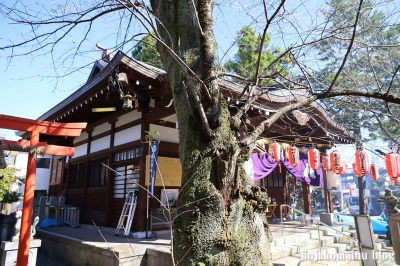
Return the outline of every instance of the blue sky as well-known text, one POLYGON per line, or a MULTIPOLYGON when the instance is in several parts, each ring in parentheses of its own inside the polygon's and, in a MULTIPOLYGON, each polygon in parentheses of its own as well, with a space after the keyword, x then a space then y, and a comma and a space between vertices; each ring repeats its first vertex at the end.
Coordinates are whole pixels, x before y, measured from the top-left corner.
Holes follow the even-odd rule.
MULTIPOLYGON (((99 21, 83 46, 84 53, 75 57, 73 62, 71 57, 61 64, 58 60, 57 74, 54 70, 53 59, 50 53, 44 50, 40 56, 31 56, 17 57, 9 61, 11 50, 0 51, 0 77, 2 81, 0 91, 0 114, 36 119, 48 110, 66 98, 85 82, 90 71, 90 66, 71 74, 55 80, 54 75, 62 75, 77 66, 90 65, 101 56, 101 51, 94 49, 97 43, 107 48, 115 45, 123 36, 109 35, 104 35, 104 32, 116 32, 115 28, 117 24, 106 21, 99 21)), ((220 55, 224 54, 231 46, 241 26, 245 24, 250 24, 257 29, 257 23, 263 20, 260 9, 249 17, 241 15, 243 4, 249 4, 243 1, 241 5, 238 1, 222 1, 215 9, 215 33, 220 50, 220 55), (218 11, 223 10, 223 14, 218 11)), ((0 16, 0 27, 2 31, 0 38, 0 46, 4 46, 10 40, 16 42, 28 36, 27 28, 17 25, 11 25, 0 16)), ((74 47, 78 41, 79 29, 75 34, 70 36, 57 47, 54 54, 56 59, 69 51, 70 47, 74 47)), ((338 146, 337 148, 346 154, 347 161, 354 161, 354 147, 350 146, 338 146)), ((15 136, 14 131, 0 129, 0 135, 10 140, 16 140, 20 137, 15 136)), ((133 23, 130 28, 139 32, 141 28, 138 23, 133 23)), ((48 7, 55 4, 44 0, 37 1, 48 7)), ((228 59, 236 50, 231 48, 228 54, 224 59, 228 59)), ((305 19, 299 14, 298 19, 305 19)), ((124 48, 132 48, 127 46, 124 48)))
MULTIPOLYGON (((11 50, 0 50, 0 77, 2 81, 0 91, 0 114, 36 119, 52 107, 66 98, 86 81, 91 69, 91 64, 96 60, 101 58, 101 51, 95 47, 97 43, 107 48, 115 46, 124 36, 116 35, 118 24, 109 20, 105 21, 100 20, 93 25, 92 31, 89 35, 87 40, 82 46, 83 53, 73 58, 69 57, 63 63, 58 59, 64 54, 70 52, 72 48, 77 46, 83 31, 86 27, 81 27, 58 45, 53 54, 44 49, 39 51, 39 55, 28 55, 21 57, 15 57, 10 60, 11 50), (53 76, 61 76, 73 69, 86 65, 90 65, 76 72, 57 79, 53 76), (53 64, 54 59, 56 59, 57 73, 53 64)), ((232 13, 226 17, 216 16, 216 34, 219 38, 219 46, 224 47, 230 47, 236 35, 238 25, 243 23, 243 19, 237 19, 226 21, 226 18, 238 17, 231 14, 237 11, 242 7, 230 8, 232 13)), ((24 40, 31 35, 29 27, 13 24, 0 16, 0 27, 2 31, 0 38, 0 47, 24 40)), ((32 8, 40 10, 40 5, 50 8, 56 8, 56 3, 44 0, 40 0, 31 3, 32 8)), ((0 129, 0 135, 10 140, 17 140, 19 136, 15 136, 14 131, 0 129)), ((143 32, 139 23, 133 22, 130 27, 134 32, 143 32)), ((126 44, 124 51, 130 56, 129 50, 133 44, 126 44)), ((22 51, 26 52, 31 48, 27 47, 22 51)), ((221 48, 224 53, 229 48, 221 48)), ((13 53, 22 52, 16 49, 13 53)), ((118 20, 118 16, 110 19, 118 20)))
MULTIPOLYGON (((1 81, 0 96, 1 101, 0 108, 0 114, 36 119, 48 110, 69 96, 71 93, 84 84, 90 72, 91 64, 96 60, 101 58, 101 51, 96 48, 97 42, 106 47, 114 45, 113 39, 103 35, 102 31, 106 26, 95 27, 94 31, 88 36, 88 41, 83 45, 82 49, 84 53, 73 58, 68 58, 62 61, 58 58, 69 52, 70 47, 76 47, 76 38, 79 32, 82 33, 82 29, 76 31, 75 35, 71 35, 63 41, 55 49, 53 55, 56 60, 57 72, 54 69, 52 54, 47 50, 39 50, 39 55, 28 55, 21 57, 15 57, 10 61, 11 50, 0 50, 0 77, 1 81), (65 73, 70 73, 69 70, 86 65, 90 66, 65 76, 65 73), (58 75, 60 78, 53 78, 58 75)), ((0 27, 2 31, 0 38, 0 46, 8 45, 12 40, 12 43, 23 40, 31 34, 26 26, 11 24, 0 16, 0 27)), ((18 140, 13 131, 0 129, 0 135, 10 140, 18 140)), ((33 9, 37 7, 35 3, 40 2, 48 8, 56 4, 45 0, 32 2, 33 9)), ((26 47, 23 51, 29 51, 30 47, 26 47)), ((104 21, 99 21, 99 24, 104 25, 104 21)), ((14 53, 22 51, 16 49, 14 53)))

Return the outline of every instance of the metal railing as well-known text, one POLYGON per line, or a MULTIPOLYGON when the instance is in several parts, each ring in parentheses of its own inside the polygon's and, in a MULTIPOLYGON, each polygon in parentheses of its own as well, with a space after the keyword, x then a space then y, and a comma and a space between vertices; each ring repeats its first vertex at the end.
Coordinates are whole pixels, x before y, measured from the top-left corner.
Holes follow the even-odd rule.
MULTIPOLYGON (((320 230, 319 225, 321 224, 327 227, 344 236, 348 238, 352 241, 356 243, 358 247, 358 240, 354 238, 349 236, 344 233, 325 223, 320 221, 321 220, 317 219, 314 218, 316 222, 317 224, 318 235, 319 241, 319 247, 321 252, 321 247, 320 230)), ((281 230, 281 234, 283 237, 283 222, 282 209, 283 207, 287 207, 292 211, 294 211, 301 214, 303 218, 304 216, 306 220, 307 221, 311 221, 313 218, 310 214, 307 214, 289 205, 285 204, 281 204, 280 207, 281 230)))

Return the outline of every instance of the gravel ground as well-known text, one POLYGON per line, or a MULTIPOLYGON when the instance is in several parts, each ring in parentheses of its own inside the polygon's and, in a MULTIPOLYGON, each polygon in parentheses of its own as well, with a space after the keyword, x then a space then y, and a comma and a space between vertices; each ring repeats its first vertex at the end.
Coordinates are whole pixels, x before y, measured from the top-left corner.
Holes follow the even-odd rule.
POLYGON ((48 254, 46 252, 42 251, 39 248, 36 265, 39 266, 69 266, 69 264, 63 261, 56 258, 52 257, 48 254))
MULTIPOLYGON (((51 256, 46 252, 42 250, 39 248, 37 256, 36 266, 70 266, 69 264, 64 261, 58 259, 51 256)), ((7 228, 8 224, 6 219, 4 222, 2 233, 1 236, 1 240, 4 241, 6 240, 7 232, 7 228)), ((1 249, 0 256, 0 262, 3 251, 1 249)))

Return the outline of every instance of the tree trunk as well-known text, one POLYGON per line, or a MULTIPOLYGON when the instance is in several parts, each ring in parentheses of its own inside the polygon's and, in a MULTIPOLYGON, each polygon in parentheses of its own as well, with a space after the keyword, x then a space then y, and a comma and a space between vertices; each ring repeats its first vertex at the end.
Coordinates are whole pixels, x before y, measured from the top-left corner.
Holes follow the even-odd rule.
MULTIPOLYGON (((368 201, 366 193, 366 177, 367 176, 363 175, 362 176, 358 178, 359 198, 359 214, 363 215, 367 215, 368 213, 368 201)), ((355 112, 353 116, 354 122, 354 136, 356 140, 356 150, 361 149, 362 147, 362 143, 361 126, 360 122, 359 113, 355 112)))
POLYGON ((196 74, 204 83, 192 76, 197 92, 193 92, 189 79, 183 75, 177 64, 171 58, 171 54, 162 45, 158 44, 163 64, 167 71, 174 96, 174 101, 179 127, 179 151, 183 174, 178 203, 178 215, 174 223, 173 254, 176 265, 270 265, 270 245, 271 237, 266 218, 267 196, 265 189, 251 186, 252 182, 244 173, 241 166, 244 159, 235 137, 235 130, 229 122, 230 116, 227 103, 222 97, 214 76, 213 39, 208 27, 213 24, 210 15, 212 13, 213 1, 195 1, 200 23, 204 34, 201 34, 192 1, 174 0, 175 1, 153 0, 151 2, 154 13, 163 25, 159 27, 165 41, 196 74), (195 95, 199 95, 207 117, 208 125, 214 134, 208 135, 200 114, 202 109, 195 101, 195 95), (205 85, 212 98, 206 95, 205 85), (167 35, 163 27, 167 30, 167 35))

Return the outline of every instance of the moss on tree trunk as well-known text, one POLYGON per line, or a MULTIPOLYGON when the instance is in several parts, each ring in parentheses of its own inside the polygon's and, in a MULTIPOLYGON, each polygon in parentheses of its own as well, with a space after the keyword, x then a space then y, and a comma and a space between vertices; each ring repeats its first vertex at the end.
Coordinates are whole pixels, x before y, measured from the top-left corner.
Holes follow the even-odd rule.
MULTIPOLYGON (((179 127, 179 151, 183 174, 178 203, 178 215, 174 223, 173 254, 176 264, 181 265, 242 265, 270 265, 270 245, 271 237, 265 215, 267 194, 265 190, 259 187, 253 187, 241 168, 245 154, 241 152, 235 137, 235 130, 229 122, 230 117, 227 103, 223 98, 213 76, 214 70, 214 62, 209 53, 214 41, 207 32, 201 36, 192 1, 172 0, 151 1, 153 11, 168 32, 160 28, 165 41, 194 72, 204 83, 192 75, 191 80, 195 85, 210 126, 213 132, 212 136, 206 135, 198 106, 195 101, 193 89, 188 78, 184 76, 169 52, 162 45, 158 44, 163 64, 167 70, 174 97, 174 101, 179 127), (211 99, 205 94, 205 84, 211 99)), ((209 14, 214 1, 197 1, 197 10, 202 10, 209 14)), ((207 14, 199 15, 200 23, 207 23, 211 21, 207 14)))

